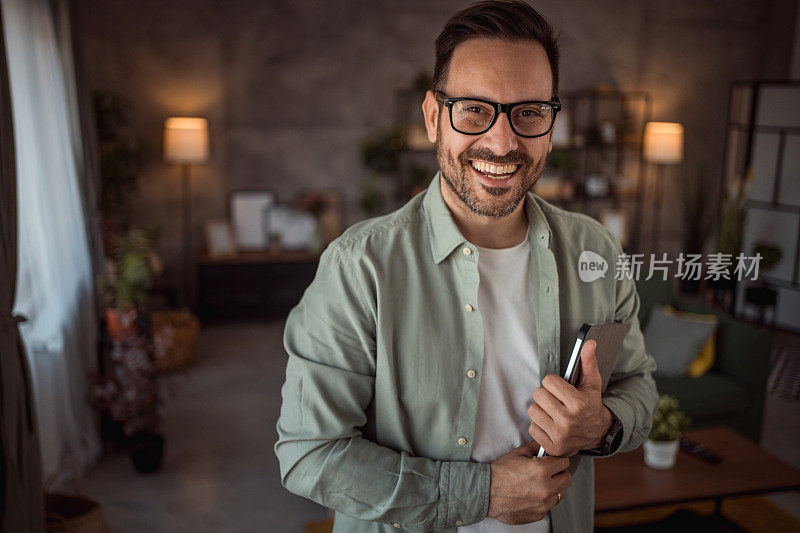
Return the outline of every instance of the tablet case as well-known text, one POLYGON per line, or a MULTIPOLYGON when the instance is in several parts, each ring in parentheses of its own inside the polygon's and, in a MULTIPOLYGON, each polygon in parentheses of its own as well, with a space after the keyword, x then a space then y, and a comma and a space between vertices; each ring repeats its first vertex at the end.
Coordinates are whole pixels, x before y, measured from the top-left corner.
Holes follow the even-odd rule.
MULTIPOLYGON (((612 371, 617 359, 622 346, 623 341, 628 329, 627 325, 621 322, 591 324, 581 347, 582 351, 587 341, 592 340, 596 341, 596 357, 600 374, 602 378, 602 391, 604 392, 608 384, 612 371)), ((580 383, 581 375, 581 366, 579 362, 576 368, 576 379, 572 382, 576 385, 580 383)))

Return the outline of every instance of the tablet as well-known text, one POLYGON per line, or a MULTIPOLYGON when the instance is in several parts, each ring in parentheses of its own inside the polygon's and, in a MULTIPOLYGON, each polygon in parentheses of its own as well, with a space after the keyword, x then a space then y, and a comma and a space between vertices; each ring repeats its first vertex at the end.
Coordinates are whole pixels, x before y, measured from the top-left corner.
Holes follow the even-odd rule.
MULTIPOLYGON (((584 323, 580 329, 563 377, 565 381, 576 387, 580 382, 581 376, 581 365, 580 356, 582 347, 588 341, 593 339, 596 343, 595 355, 602 380, 602 392, 605 390, 623 343, 624 338, 627 332, 627 325, 621 322, 609 322, 592 324, 584 323)), ((547 455, 544 449, 541 445, 537 457, 541 458, 547 455)))

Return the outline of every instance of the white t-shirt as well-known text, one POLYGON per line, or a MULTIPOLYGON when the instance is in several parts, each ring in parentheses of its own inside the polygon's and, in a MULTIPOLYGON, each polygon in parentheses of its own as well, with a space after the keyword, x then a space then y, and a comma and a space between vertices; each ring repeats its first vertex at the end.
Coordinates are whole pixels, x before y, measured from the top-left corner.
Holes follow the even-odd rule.
MULTIPOLYGON (((532 393, 540 384, 536 326, 532 304, 530 245, 527 234, 525 240, 512 248, 500 249, 479 248, 478 268, 479 276, 478 309, 482 317, 484 329, 484 357, 474 439, 471 455, 472 460, 488 464, 532 439, 528 432, 530 421, 526 411, 532 402, 532 393)), ((459 533, 494 533, 505 532, 544 533, 550 531, 550 514, 539 522, 523 525, 508 525, 487 517, 479 523, 458 528, 459 533)))

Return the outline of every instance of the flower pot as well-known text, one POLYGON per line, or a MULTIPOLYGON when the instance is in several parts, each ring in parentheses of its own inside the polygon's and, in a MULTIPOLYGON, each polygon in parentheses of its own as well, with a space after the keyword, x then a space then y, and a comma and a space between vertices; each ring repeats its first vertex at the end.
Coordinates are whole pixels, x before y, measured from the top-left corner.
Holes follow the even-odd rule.
POLYGON ((131 337, 136 331, 136 321, 138 314, 136 308, 131 308, 126 311, 122 311, 116 308, 106 308, 106 326, 112 339, 119 341, 131 337))
POLYGON ((675 463, 680 443, 680 439, 669 441, 654 441, 649 439, 644 442, 644 460, 647 465, 655 469, 663 470, 672 468, 675 463))
POLYGON ((159 469, 163 455, 164 443, 164 437, 158 434, 139 432, 134 435, 130 440, 130 455, 135 468, 140 473, 152 473, 159 469))

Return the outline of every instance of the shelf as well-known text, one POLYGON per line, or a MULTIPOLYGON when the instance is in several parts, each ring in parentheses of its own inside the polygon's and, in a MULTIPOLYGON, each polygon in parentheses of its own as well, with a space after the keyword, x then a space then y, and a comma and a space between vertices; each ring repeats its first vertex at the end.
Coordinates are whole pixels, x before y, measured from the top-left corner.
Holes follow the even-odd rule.
POLYGON ((305 250, 264 250, 262 251, 241 251, 234 255, 227 256, 216 258, 212 258, 205 252, 198 253, 196 259, 197 265, 238 265, 272 263, 314 263, 319 260, 320 254, 318 253, 305 250))

